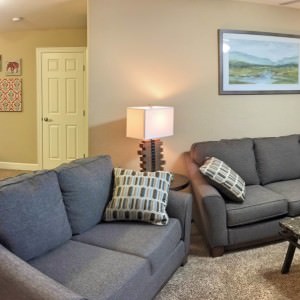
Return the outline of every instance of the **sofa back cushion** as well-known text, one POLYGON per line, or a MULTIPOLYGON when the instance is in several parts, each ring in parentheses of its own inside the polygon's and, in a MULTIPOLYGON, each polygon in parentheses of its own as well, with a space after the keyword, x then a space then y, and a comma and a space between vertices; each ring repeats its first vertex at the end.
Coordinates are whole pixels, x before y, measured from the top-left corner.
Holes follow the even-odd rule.
POLYGON ((259 178, 256 169, 256 165, 254 153, 253 148, 253 143, 252 139, 248 138, 244 138, 242 139, 231 139, 225 140, 204 142, 194 143, 191 148, 191 156, 194 161, 200 166, 202 165, 207 157, 211 157, 213 156, 225 162, 228 166, 234 170, 240 175, 247 185, 259 184, 259 178))
POLYGON ((76 160, 68 164, 64 164, 56 169, 58 176, 59 182, 63 195, 63 199, 71 226, 73 234, 79 234, 89 229, 100 222, 106 204, 110 199, 112 190, 113 168, 111 160, 109 156, 100 156, 96 157, 76 160))
POLYGON ((53 171, 42 171, 33 173, 22 175, 6 180, 0 181, 0 243, 18 256, 25 260, 29 260, 57 247, 71 238, 71 230, 66 213, 56 173, 53 171))
POLYGON ((257 165, 258 171, 262 184, 265 184, 277 181, 295 179, 300 177, 300 150, 299 135, 289 135, 289 136, 258 138, 254 139, 256 160, 257 160, 257 165))

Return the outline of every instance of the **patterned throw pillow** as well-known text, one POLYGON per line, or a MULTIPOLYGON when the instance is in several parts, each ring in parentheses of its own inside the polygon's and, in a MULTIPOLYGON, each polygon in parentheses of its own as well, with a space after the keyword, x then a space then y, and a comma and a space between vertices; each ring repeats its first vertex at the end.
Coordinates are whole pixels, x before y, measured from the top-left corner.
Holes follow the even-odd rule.
POLYGON ((153 172, 142 172, 118 168, 114 168, 114 188, 112 200, 107 205, 104 216, 105 221, 140 221, 158 225, 166 225, 169 219, 166 210, 169 189, 172 176, 170 172, 161 171, 153 172))
POLYGON ((227 165, 222 161, 214 157, 209 157, 200 168, 201 173, 205 175, 214 186, 218 189, 226 196, 231 200, 239 202, 243 202, 245 199, 245 181, 234 171, 227 165))

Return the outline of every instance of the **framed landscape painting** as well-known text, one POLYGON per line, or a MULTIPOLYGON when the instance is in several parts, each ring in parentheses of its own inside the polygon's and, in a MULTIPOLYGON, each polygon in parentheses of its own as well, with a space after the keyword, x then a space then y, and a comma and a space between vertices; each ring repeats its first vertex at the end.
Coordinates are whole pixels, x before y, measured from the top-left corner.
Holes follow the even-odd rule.
POLYGON ((294 35, 271 33, 261 32, 230 30, 219 30, 219 94, 285 94, 300 93, 300 36, 294 35))

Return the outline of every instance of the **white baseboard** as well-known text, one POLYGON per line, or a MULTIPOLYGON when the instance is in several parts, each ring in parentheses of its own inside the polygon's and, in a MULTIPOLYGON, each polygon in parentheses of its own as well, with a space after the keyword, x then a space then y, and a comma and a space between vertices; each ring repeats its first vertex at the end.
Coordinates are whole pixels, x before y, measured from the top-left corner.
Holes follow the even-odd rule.
POLYGON ((25 163, 6 162, 5 162, 0 162, 0 169, 4 169, 21 170, 28 170, 30 171, 39 170, 40 168, 39 164, 25 163))

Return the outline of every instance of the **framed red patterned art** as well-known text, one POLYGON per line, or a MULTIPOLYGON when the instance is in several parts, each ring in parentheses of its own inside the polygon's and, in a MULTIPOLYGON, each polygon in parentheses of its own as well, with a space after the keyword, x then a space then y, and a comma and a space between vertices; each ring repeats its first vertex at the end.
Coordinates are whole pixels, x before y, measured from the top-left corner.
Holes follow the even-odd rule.
POLYGON ((18 78, 0 78, 0 112, 21 112, 22 110, 22 79, 18 78))

